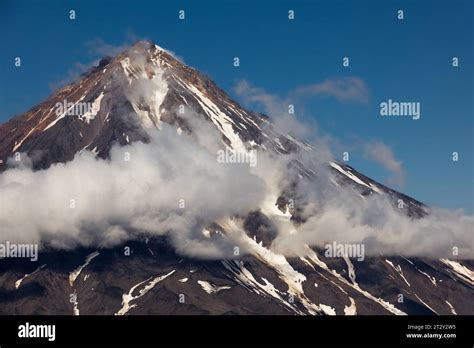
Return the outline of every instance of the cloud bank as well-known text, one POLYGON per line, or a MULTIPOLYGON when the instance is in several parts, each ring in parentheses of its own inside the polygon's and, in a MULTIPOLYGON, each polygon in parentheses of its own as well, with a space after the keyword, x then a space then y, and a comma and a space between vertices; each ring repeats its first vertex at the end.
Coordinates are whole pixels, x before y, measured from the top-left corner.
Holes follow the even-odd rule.
POLYGON ((93 153, 85 151, 79 154, 71 162, 52 165, 49 169, 35 172, 25 166, 9 170, 0 175, 0 195, 2 199, 2 207, 0 211, 1 239, 13 242, 47 243, 60 248, 72 248, 78 245, 89 246, 114 246, 144 233, 150 235, 168 235, 178 252, 196 257, 217 258, 229 256, 236 243, 219 237, 208 240, 202 236, 202 230, 211 223, 224 217, 243 215, 258 208, 264 196, 264 183, 257 177, 249 172, 248 166, 240 165, 227 166, 217 163, 215 155, 185 135, 180 136, 170 127, 165 125, 161 131, 150 131, 151 140, 148 144, 137 142, 125 147, 113 147, 110 160, 96 159, 93 153))
MULTIPOLYGON (((80 152, 71 162, 55 164, 45 170, 31 171, 27 160, 17 167, 0 174, 0 240, 21 243, 40 243, 66 249, 78 246, 110 247, 141 236, 166 235, 178 253, 193 257, 211 259, 232 258, 235 245, 245 251, 245 244, 240 244, 239 232, 232 228, 227 234, 213 233, 211 237, 202 232, 214 223, 245 216, 250 212, 258 210, 269 202, 271 208, 282 191, 291 188, 290 196, 301 213, 302 222, 282 220, 280 215, 270 216, 278 230, 278 235, 270 248, 287 255, 296 256, 305 254, 306 245, 323 247, 325 243, 365 243, 368 255, 395 254, 436 257, 452 257, 452 247, 459 248, 459 257, 474 258, 472 231, 474 217, 451 211, 432 209, 427 217, 415 220, 401 213, 385 195, 362 196, 353 187, 340 184, 327 163, 334 158, 329 145, 338 140, 321 134, 312 151, 302 150, 286 155, 280 155, 259 151, 257 166, 252 168, 245 164, 239 165, 218 163, 216 153, 224 146, 220 133, 200 115, 188 109, 186 113, 187 122, 193 131, 179 133, 171 126, 161 123, 161 130, 148 129, 149 143, 136 142, 125 147, 113 146, 109 160, 98 159, 92 152, 80 152), (317 175, 310 179, 302 177, 290 163, 302 163, 317 175)), ((276 128, 303 138, 312 129, 288 112, 289 99, 281 99, 242 80, 235 90, 246 102, 261 104, 272 119, 276 128)), ((342 101, 367 102, 368 94, 365 84, 356 77, 323 82, 299 88, 292 93, 298 96, 327 95, 342 101)), ((395 181, 403 180, 405 173, 390 149, 379 140, 365 144, 364 155, 392 173, 395 181)), ((156 79, 143 81, 124 91, 127 98, 150 105, 157 105, 157 85, 163 82, 158 74, 156 79)), ((162 97, 168 92, 166 87, 158 95, 162 97)), ((144 63, 136 56, 137 64, 144 63)))
POLYGON ((462 212, 436 208, 430 208, 429 214, 422 218, 411 218, 395 206, 386 195, 375 194, 363 198, 346 187, 332 185, 327 179, 317 178, 315 183, 305 185, 298 191, 305 201, 310 201, 303 214, 306 221, 293 227, 296 232, 288 233, 289 229, 280 229, 280 233, 272 245, 275 250, 286 255, 298 256, 305 255, 305 245, 321 247, 334 242, 341 244, 364 244, 367 256, 398 255, 436 258, 440 257, 474 259, 474 240, 472 236, 472 226, 474 226, 474 216, 467 215, 462 212))

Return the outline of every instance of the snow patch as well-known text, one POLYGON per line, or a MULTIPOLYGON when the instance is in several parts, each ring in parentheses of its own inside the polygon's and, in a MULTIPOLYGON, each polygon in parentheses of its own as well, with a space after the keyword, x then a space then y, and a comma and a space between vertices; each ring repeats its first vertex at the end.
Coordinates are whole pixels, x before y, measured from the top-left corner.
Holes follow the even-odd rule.
POLYGON ((376 186, 369 184, 366 183, 352 173, 343 169, 342 167, 337 164, 333 162, 330 162, 330 165, 341 173, 343 174, 355 182, 368 188, 378 193, 382 193, 381 192, 376 186))
POLYGON ((415 267, 419 272, 427 277, 431 282, 431 283, 437 287, 436 279, 433 275, 433 277, 426 273, 415 267))
POLYGON ((457 315, 457 314, 454 308, 451 303, 446 300, 445 301, 448 305, 450 308, 450 310, 452 314, 457 315))
POLYGON ((47 126, 43 129, 43 132, 55 125, 57 122, 63 118, 68 114, 69 110, 74 109, 78 103, 82 101, 87 93, 85 93, 82 97, 73 104, 66 110, 60 115, 52 122, 47 126))
POLYGON ((347 315, 357 315, 357 310, 355 302, 353 298, 351 297, 349 297, 350 303, 350 305, 344 307, 344 314, 347 315))
POLYGON ((93 259, 99 255, 99 252, 96 251, 96 252, 90 254, 86 257, 85 262, 85 263, 77 268, 69 274, 69 283, 71 287, 73 286, 74 282, 81 272, 92 260, 93 259))
POLYGON ((100 105, 101 101, 104 96, 104 92, 100 92, 102 93, 96 98, 92 104, 91 109, 79 117, 79 118, 89 124, 91 120, 95 118, 100 109, 100 105))
POLYGON ((74 290, 74 293, 70 294, 70 299, 72 300, 73 306, 73 311, 74 315, 80 315, 80 312, 78 306, 78 299, 76 290, 74 290))
POLYGON ((341 282, 357 291, 363 295, 367 298, 379 304, 383 307, 388 311, 394 314, 399 315, 406 315, 406 313, 402 311, 397 308, 392 304, 380 298, 376 297, 367 291, 362 289, 358 284, 354 284, 348 281, 336 271, 331 269, 322 261, 318 257, 316 253, 312 249, 307 246, 308 255, 307 258, 316 265, 323 269, 337 278, 341 282))
POLYGON ((189 90, 193 93, 196 100, 204 111, 210 118, 215 125, 224 135, 231 143, 232 150, 246 151, 246 147, 238 135, 234 132, 232 119, 222 112, 216 104, 209 99, 199 90, 195 86, 185 83, 184 83, 189 90))
POLYGON ((34 131, 37 128, 35 127, 28 132, 26 136, 21 139, 20 142, 16 143, 15 141, 15 145, 12 151, 13 152, 15 152, 24 142, 34 131))
POLYGON ((140 298, 150 291, 155 285, 174 273, 175 269, 170 272, 162 276, 159 276, 153 279, 151 277, 135 285, 130 289, 128 293, 124 293, 122 296, 122 307, 119 311, 114 314, 116 315, 124 315, 131 309, 137 306, 137 304, 131 304, 131 302, 136 300, 140 298), (134 296, 133 295, 134 290, 140 286, 145 283, 148 283, 139 291, 138 295, 134 296))
POLYGON ((254 255, 276 271, 280 279, 284 281, 288 286, 288 294, 292 295, 299 300, 310 314, 319 314, 323 312, 327 314, 331 312, 329 309, 323 305, 318 305, 311 302, 306 296, 303 289, 302 283, 306 280, 306 276, 298 272, 291 266, 283 255, 277 254, 257 243, 249 237, 247 236, 242 237, 246 239, 250 247, 254 251, 254 255))
POLYGON ((198 280, 197 282, 202 288, 205 291, 209 294, 217 293, 218 292, 222 290, 230 289, 232 287, 228 286, 218 286, 206 281, 198 280))
POLYGON ((348 267, 348 271, 349 277, 353 284, 357 285, 355 271, 354 267, 348 256, 344 255, 344 259, 348 267))
POLYGON ((420 302, 429 309, 436 314, 439 315, 435 310, 426 303, 416 294, 415 295, 420 302))
POLYGON ((387 259, 384 260, 398 273, 409 287, 410 287, 410 284, 405 277, 402 270, 400 265, 398 265, 395 267, 393 263, 387 259))
POLYGON ((440 259, 441 262, 449 266, 459 278, 467 282, 471 285, 474 285, 474 272, 469 269, 465 266, 457 262, 451 260, 445 259, 440 259))
POLYGON ((18 289, 21 285, 22 283, 26 278, 31 276, 35 274, 40 271, 40 270, 46 266, 46 264, 43 264, 43 265, 34 270, 32 273, 28 274, 26 274, 21 278, 15 282, 15 289, 18 289))
POLYGON ((265 296, 276 299, 278 304, 279 303, 285 308, 295 313, 300 314, 304 314, 293 304, 295 303, 290 304, 287 300, 283 298, 282 293, 278 289, 265 278, 261 278, 265 284, 262 284, 256 280, 252 273, 246 268, 238 261, 235 260, 231 261, 221 261, 225 268, 229 271, 235 276, 234 280, 242 286, 248 290, 262 296, 265 296))

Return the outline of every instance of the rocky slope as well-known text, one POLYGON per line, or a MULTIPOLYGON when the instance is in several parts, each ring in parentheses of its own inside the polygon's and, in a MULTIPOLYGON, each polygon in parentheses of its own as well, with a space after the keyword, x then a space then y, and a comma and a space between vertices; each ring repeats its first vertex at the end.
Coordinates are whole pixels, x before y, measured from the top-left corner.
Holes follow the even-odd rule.
MULTIPOLYGON (((286 219, 298 224, 305 220, 298 209, 290 208, 288 201, 302 177, 310 181, 319 176, 308 163, 295 160, 290 163, 295 173, 282 187, 269 206, 242 217, 231 217, 214 223, 212 233, 224 235, 234 229, 242 229, 249 252, 241 257, 222 260, 202 260, 180 255, 171 248, 167 237, 142 238, 111 248, 96 248, 61 251, 46 247, 36 263, 16 259, 0 260, 0 314, 329 314, 346 315, 363 314, 471 314, 474 310, 471 299, 474 286, 473 261, 382 256, 366 257, 363 262, 347 257, 326 258, 321 248, 309 248, 302 257, 284 257, 271 249, 275 234, 272 218, 286 219), (235 218, 241 219, 241 226, 234 223, 235 218), (131 250, 130 255, 125 255, 124 249, 131 250)), ((203 119, 220 133, 223 147, 244 152, 254 149, 277 156, 301 152, 318 152, 314 147, 276 130, 267 116, 245 110, 207 77, 181 63, 165 50, 149 42, 140 42, 114 58, 105 58, 79 80, 59 90, 41 104, 0 126, 0 171, 13 167, 16 154, 27 155, 34 170, 48 169, 52 164, 70 162, 81 151, 91 151, 99 158, 108 159, 113 145, 123 146, 137 142, 149 142, 149 129, 161 129, 164 123, 176 128, 176 132, 192 134, 198 130, 186 115, 203 119), (76 111, 83 103, 91 107, 85 112, 67 114, 67 110, 76 111), (58 113, 58 105, 65 103, 66 109, 58 113)), ((415 219, 423 218, 430 210, 416 200, 374 181, 346 164, 329 161, 327 166, 337 185, 347 186, 350 193, 359 197, 362 205, 366 196, 383 195, 391 199, 395 207, 401 200, 403 213, 415 219)))

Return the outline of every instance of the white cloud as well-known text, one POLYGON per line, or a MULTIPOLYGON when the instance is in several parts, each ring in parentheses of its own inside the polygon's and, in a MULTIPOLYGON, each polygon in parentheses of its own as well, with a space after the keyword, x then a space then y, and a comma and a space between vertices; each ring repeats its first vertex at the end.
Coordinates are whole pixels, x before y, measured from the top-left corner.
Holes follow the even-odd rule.
POLYGON ((327 79, 323 82, 299 87, 290 94, 302 97, 308 97, 320 95, 324 95, 333 97, 342 102, 346 102, 351 101, 351 102, 368 103, 370 94, 367 85, 361 78, 355 77, 340 77, 342 78, 327 79))
MULTIPOLYGON (((313 180, 300 182, 294 194, 297 198, 295 202, 305 202, 304 212, 303 216, 307 219, 303 224, 296 226, 275 222, 279 227, 279 235, 273 246, 274 249, 285 254, 298 255, 305 254, 305 244, 322 247, 327 243, 334 241, 341 243, 365 243, 367 252, 371 255, 390 254, 413 255, 435 257, 453 257, 453 247, 459 248, 461 257, 474 258, 474 241, 471 234, 474 217, 465 214, 461 211, 450 211, 431 207, 429 216, 419 219, 413 219, 398 210, 390 199, 385 195, 376 194, 363 198, 347 186, 335 186, 331 179, 336 179, 326 165, 333 157, 331 149, 332 145, 342 146, 338 138, 330 135, 318 133, 316 152, 302 152, 285 157, 297 159, 311 167, 318 176, 313 180)), ((369 99, 368 89, 362 80, 355 78, 331 80, 299 88, 289 94, 290 97, 280 98, 250 84, 246 81, 239 82, 234 90, 249 104, 256 103, 262 105, 282 131, 295 132, 302 136, 306 135, 305 130, 311 129, 314 133, 315 123, 310 128, 299 119, 287 113, 289 100, 315 95, 330 95, 341 101, 356 101, 364 103, 369 99)), ((406 175, 401 161, 396 158, 390 147, 379 140, 364 141, 359 139, 354 145, 343 147, 361 151, 365 158, 380 165, 392 174, 387 184, 402 186, 406 175)), ((283 177, 291 175, 287 172, 283 177)))
POLYGON ((375 140, 370 142, 369 142, 364 145, 364 156, 368 159, 373 161, 381 165, 381 166, 392 174, 392 177, 388 181, 388 185, 395 185, 401 187, 404 185, 405 179, 405 172, 402 167, 402 161, 396 159, 395 156, 390 148, 380 140, 375 140))
POLYGON ((315 131, 314 126, 308 125, 308 123, 304 124, 293 115, 288 112, 290 103, 294 105, 295 101, 285 98, 280 98, 267 92, 264 89, 253 86, 248 82, 244 80, 240 80, 237 84, 234 89, 237 94, 242 97, 245 103, 249 105, 258 105, 263 107, 264 113, 270 116, 274 127, 284 133, 289 133, 299 138, 306 138, 315 131))
POLYGON ((247 165, 229 165, 217 163, 216 156, 185 135, 177 135, 176 130, 165 125, 161 131, 150 131, 151 141, 148 145, 137 141, 130 146, 112 148, 110 160, 96 159, 92 153, 84 152, 76 156, 72 162, 55 164, 46 170, 36 171, 23 167, 8 170, 0 175, 0 195, 2 199, 2 207, 0 211, 1 239, 19 242, 47 242, 57 247, 70 248, 79 245, 92 245, 107 246, 116 245, 143 233, 151 235, 168 235, 178 252, 193 256, 210 258, 229 257, 236 242, 217 236, 211 242, 202 236, 202 228, 224 217, 243 215, 258 207, 264 196, 264 182, 251 173, 247 165), (124 152, 129 152, 130 161, 124 161, 124 152), (184 202, 186 208, 180 209, 179 202, 184 202), (75 203, 75 208, 70 208, 71 198, 75 203))
MULTIPOLYGON (((328 145, 338 141, 331 136, 321 136, 314 152, 302 151, 288 155, 275 156, 259 151, 257 167, 217 163, 217 150, 223 146, 220 133, 193 110, 186 110, 187 121, 193 132, 179 135, 173 127, 162 123, 162 130, 149 130, 150 142, 112 148, 110 161, 98 159, 90 152, 79 153, 71 162, 55 164, 46 170, 32 171, 24 161, 22 166, 0 173, 0 194, 2 208, 0 212, 1 239, 13 242, 46 243, 61 248, 72 248, 76 246, 114 246, 141 235, 167 235, 178 253, 201 258, 227 258, 233 256, 233 247, 239 244, 239 235, 215 235, 209 239, 201 231, 214 222, 225 221, 234 216, 242 216, 261 207, 268 197, 275 200, 284 187, 293 184, 292 180, 298 174, 289 163, 297 159, 309 167, 317 174, 313 180, 302 179, 293 189, 295 204, 300 208, 306 221, 299 225, 275 219, 279 234, 271 248, 289 255, 302 255, 306 244, 320 246, 333 241, 340 243, 364 243, 369 254, 397 254, 440 257, 449 255, 453 247, 458 247, 461 255, 473 256, 474 242, 471 235, 474 217, 434 208, 427 217, 415 220, 399 212, 385 195, 374 195, 363 198, 349 186, 335 185, 333 174, 326 163, 333 158, 328 145), (129 152, 129 161, 125 161, 124 152, 129 152), (71 208, 71 199, 76 207, 71 208)), ((235 89, 247 102, 261 104, 281 131, 303 137, 312 129, 288 113, 289 99, 281 99, 242 80, 235 89)), ((368 91, 361 79, 349 78, 327 81, 297 89, 293 94, 302 98, 313 95, 329 95, 340 101, 368 101, 368 91)), ((387 146, 378 140, 365 145, 365 155, 391 172, 397 180, 405 176, 401 163, 387 146)), ((157 79, 150 83, 137 83, 123 91, 128 98, 137 102, 144 99, 146 105, 154 105, 157 85, 164 81, 157 79)), ((145 64, 137 57, 137 64, 145 64)))
POLYGON ((450 258, 457 257, 468 259, 474 258, 474 240, 472 236, 472 227, 474 223, 474 216, 469 216, 460 211, 452 211, 436 208, 431 208, 429 214, 423 218, 415 219, 408 216, 402 211, 396 208, 386 195, 372 195, 364 198, 355 194, 347 187, 331 185, 327 179, 320 177, 315 182, 302 186, 299 192, 312 203, 305 210, 303 216, 307 219, 303 224, 295 226, 296 234, 281 229, 278 237, 272 246, 276 251, 289 255, 300 256, 305 254, 305 245, 322 247, 333 242, 340 244, 365 244, 365 251, 368 256, 392 255, 421 256, 437 258, 444 257, 450 258), (453 254, 454 248, 458 248, 459 256, 453 254))

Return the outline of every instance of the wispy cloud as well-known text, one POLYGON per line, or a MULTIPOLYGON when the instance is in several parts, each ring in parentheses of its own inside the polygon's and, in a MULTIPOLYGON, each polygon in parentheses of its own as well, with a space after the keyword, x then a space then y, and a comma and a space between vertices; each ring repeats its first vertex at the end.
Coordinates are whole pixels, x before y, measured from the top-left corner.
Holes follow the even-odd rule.
POLYGON ((365 104, 369 102, 369 90, 365 82, 361 78, 355 77, 340 77, 342 78, 327 79, 322 82, 309 85, 305 85, 298 88, 289 94, 298 97, 327 96, 332 97, 342 102, 356 102, 365 104))
POLYGON ((297 108, 296 115, 303 116, 302 111, 307 100, 313 97, 327 96, 332 97, 341 102, 353 102, 365 104, 369 102, 369 90, 366 84, 362 79, 355 77, 342 77, 334 79, 328 79, 322 82, 298 87, 284 96, 279 96, 268 92, 262 88, 257 87, 245 80, 241 80, 235 85, 234 90, 237 95, 242 98, 244 103, 250 106, 258 105, 263 108, 264 113, 270 116, 277 129, 283 130, 299 137, 305 138, 309 135, 314 133, 317 128, 316 123, 309 118, 302 122, 300 117, 298 121, 293 115, 289 113, 289 106, 292 105, 297 108))
POLYGON ((263 108, 263 112, 268 115, 271 116, 272 122, 276 128, 301 138, 306 138, 309 134, 314 132, 314 127, 309 126, 298 120, 293 115, 288 112, 289 105, 295 102, 285 97, 282 98, 276 95, 271 94, 262 88, 256 87, 252 85, 246 80, 240 80, 234 88, 236 94, 242 98, 245 104, 253 106, 257 105, 263 108))
POLYGON ((251 85, 247 80, 240 80, 236 85, 234 89, 237 94, 245 98, 247 102, 259 103, 263 105, 268 113, 273 114, 279 114, 282 110, 286 110, 290 101, 300 100, 318 96, 330 96, 342 102, 349 102, 368 103, 370 96, 369 88, 361 78, 355 77, 340 77, 342 78, 327 79, 322 82, 298 87, 288 93, 286 97, 281 97, 267 93, 264 89, 251 85))
POLYGON ((379 140, 374 140, 364 144, 364 157, 377 163, 392 174, 392 176, 388 181, 388 185, 395 185, 401 187, 404 185, 405 179, 405 172, 402 167, 402 161, 397 160, 391 148, 379 140))
POLYGON ((118 54, 124 50, 132 44, 132 40, 126 40, 126 42, 120 45, 116 45, 105 42, 103 39, 97 37, 84 43, 84 46, 88 54, 95 57, 114 56, 118 54))
POLYGON ((334 79, 327 79, 323 82, 300 86, 283 97, 272 94, 262 88, 254 86, 245 80, 238 81, 234 89, 247 105, 257 104, 263 108, 264 112, 270 116, 272 121, 279 130, 290 133, 298 137, 307 139, 309 135, 317 135, 318 148, 325 148, 329 154, 333 146, 357 149, 357 151, 361 151, 365 159, 372 161, 380 165, 392 175, 387 181, 388 185, 400 187, 404 186, 406 174, 401 161, 396 158, 391 148, 380 140, 358 140, 354 143, 343 145, 339 138, 329 134, 325 134, 320 131, 316 132, 319 128, 313 117, 297 117, 288 113, 288 105, 296 103, 302 107, 306 99, 315 96, 330 96, 341 102, 368 103, 370 97, 369 88, 363 80, 357 77, 343 77, 334 79))

